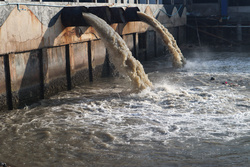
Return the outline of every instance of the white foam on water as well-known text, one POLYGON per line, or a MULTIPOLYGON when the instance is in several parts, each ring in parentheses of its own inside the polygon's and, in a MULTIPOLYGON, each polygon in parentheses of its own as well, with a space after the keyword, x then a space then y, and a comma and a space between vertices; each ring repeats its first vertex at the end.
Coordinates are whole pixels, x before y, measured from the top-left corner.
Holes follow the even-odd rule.
MULTIPOLYGON (((168 162, 178 162, 183 161, 183 165, 187 161, 191 164, 199 163, 204 164, 210 161, 216 164, 214 160, 223 161, 219 164, 238 162, 241 166, 246 164, 249 153, 250 119, 249 74, 235 71, 227 73, 213 68, 213 73, 206 71, 203 66, 192 68, 188 66, 183 69, 165 72, 164 71, 153 72, 148 77, 157 79, 152 80, 154 86, 146 88, 139 93, 133 93, 117 81, 108 81, 86 86, 79 87, 67 93, 63 92, 48 100, 44 100, 36 107, 23 110, 17 110, 1 115, 0 134, 0 146, 4 151, 0 158, 10 160, 16 164, 25 165, 20 160, 25 160, 26 166, 43 166, 49 162, 53 166, 58 166, 58 161, 68 166, 74 162, 75 166, 86 166, 90 161, 97 166, 114 165, 126 160, 125 166, 133 165, 132 158, 137 166, 144 166, 149 163, 151 167, 157 164, 164 165, 168 162), (238 85, 222 84, 226 80, 238 85), (216 80, 209 80, 213 76, 216 80), (146 163, 141 165, 141 161, 146 163)), ((127 81, 122 79, 120 83, 127 81)))

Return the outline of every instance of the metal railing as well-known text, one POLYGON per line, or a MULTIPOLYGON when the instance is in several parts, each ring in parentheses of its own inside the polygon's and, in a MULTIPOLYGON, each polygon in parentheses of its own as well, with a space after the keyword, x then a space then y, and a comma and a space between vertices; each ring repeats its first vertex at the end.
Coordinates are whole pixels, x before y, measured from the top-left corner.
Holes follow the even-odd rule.
POLYGON ((172 5, 179 4, 186 5, 187 0, 0 0, 0 2, 2 1, 8 4, 17 3, 23 3, 40 2, 40 3, 47 2, 64 2, 81 3, 106 3, 123 4, 165 4, 172 5))

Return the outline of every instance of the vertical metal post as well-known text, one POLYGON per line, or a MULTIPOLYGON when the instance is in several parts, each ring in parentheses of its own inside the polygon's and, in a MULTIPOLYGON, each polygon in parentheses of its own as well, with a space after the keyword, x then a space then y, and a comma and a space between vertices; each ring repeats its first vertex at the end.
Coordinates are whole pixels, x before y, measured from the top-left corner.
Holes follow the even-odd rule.
POLYGON ((40 77, 40 99, 44 99, 44 74, 43 59, 43 52, 41 48, 39 51, 39 63, 40 77))
POLYGON ((72 87, 71 82, 71 74, 70 59, 70 48, 69 47, 71 46, 67 45, 65 46, 66 52, 64 53, 66 53, 65 57, 66 55, 66 71, 67 85, 67 89, 70 90, 71 90, 72 87))
POLYGON ((88 59, 89 73, 89 81, 92 82, 93 82, 93 73, 92 64, 92 60, 91 45, 91 41, 88 41, 88 59))
POLYGON ((13 109, 12 96, 11 81, 10 67, 9 60, 9 55, 5 54, 7 55, 4 55, 4 62, 5 72, 6 88, 6 94, 8 109, 11 110, 13 109))
POLYGON ((157 35, 155 31, 154 32, 154 57, 157 57, 157 35))

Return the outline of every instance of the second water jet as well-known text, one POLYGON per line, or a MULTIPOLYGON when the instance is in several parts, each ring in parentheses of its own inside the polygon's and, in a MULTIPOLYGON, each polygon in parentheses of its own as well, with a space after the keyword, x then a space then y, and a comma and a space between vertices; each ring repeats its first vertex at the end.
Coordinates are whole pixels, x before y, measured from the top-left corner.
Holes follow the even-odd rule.
POLYGON ((186 61, 183 55, 174 38, 171 33, 169 33, 168 29, 163 26, 160 22, 153 17, 150 16, 146 14, 141 12, 137 12, 138 17, 139 15, 140 20, 148 24, 154 28, 161 36, 165 44, 168 46, 169 50, 173 57, 173 67, 174 67, 178 68, 183 67, 186 62, 186 61))

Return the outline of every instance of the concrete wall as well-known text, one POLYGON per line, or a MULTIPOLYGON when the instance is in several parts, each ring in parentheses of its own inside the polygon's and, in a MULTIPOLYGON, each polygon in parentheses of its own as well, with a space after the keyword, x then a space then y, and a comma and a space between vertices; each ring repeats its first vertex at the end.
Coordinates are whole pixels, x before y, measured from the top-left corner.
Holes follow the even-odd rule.
POLYGON ((89 70, 88 53, 88 43, 86 42, 82 42, 84 43, 71 44, 70 47, 70 65, 72 87, 83 84, 87 82, 89 82, 89 73, 88 68, 89 70))
POLYGON ((41 82, 40 73, 39 58, 40 54, 39 50, 35 50, 35 51, 20 53, 15 53, 9 54, 9 58, 10 78, 12 95, 12 99, 13 107, 16 108, 26 101, 30 101, 32 102, 36 101, 41 98, 40 97, 40 84, 41 82))
POLYGON ((0 110, 5 109, 3 108, 8 108, 7 102, 7 98, 6 93, 7 93, 6 84, 5 67, 4 58, 5 60, 4 56, 0 56, 0 110))
MULTIPOLYGON (((104 44, 96 32, 92 27, 64 27, 61 22, 60 12, 63 7, 47 6, 41 6, 37 5, 14 5, 0 6, 0 97, 0 110, 15 108, 19 108, 32 103, 40 99, 47 98, 61 91, 69 90, 78 85, 90 82, 94 82, 102 77, 111 75, 112 71, 108 62, 108 55, 104 44)), ((153 29, 143 22, 130 22, 122 24, 115 23, 111 25, 123 38, 134 56, 141 61, 149 60, 154 57, 164 54, 166 48, 160 37, 153 29)), ((180 17, 176 7, 172 11, 173 16, 171 18, 162 12, 163 5, 138 5, 140 10, 150 15, 154 15, 163 25, 175 31, 179 30, 179 35, 174 36, 183 40, 182 33, 178 27, 186 25, 186 8, 180 17)), ((104 5, 102 4, 92 4, 87 5, 104 5)), ((131 6, 136 6, 132 3, 131 6)))
POLYGON ((44 97, 46 98, 59 92, 65 90, 67 90, 67 82, 66 55, 66 46, 61 46, 59 47, 58 47, 43 49, 43 60, 42 58, 43 69, 44 89, 44 97))
POLYGON ((103 76, 103 73, 106 71, 102 69, 105 69, 105 62, 104 64, 106 57, 106 49, 103 42, 100 40, 94 40, 96 41, 91 41, 91 63, 92 71, 93 81, 94 81, 103 76))

